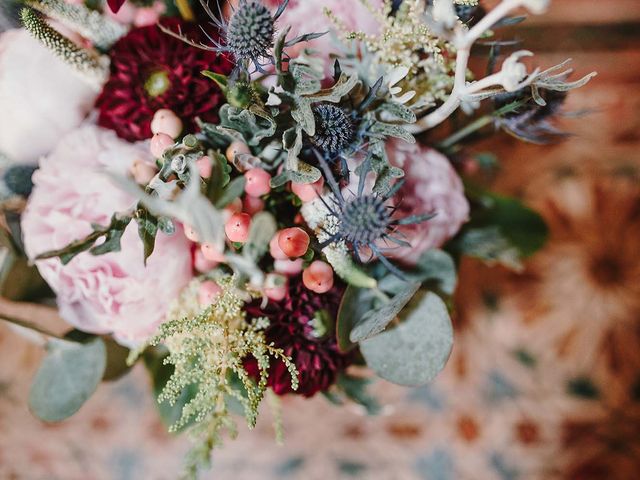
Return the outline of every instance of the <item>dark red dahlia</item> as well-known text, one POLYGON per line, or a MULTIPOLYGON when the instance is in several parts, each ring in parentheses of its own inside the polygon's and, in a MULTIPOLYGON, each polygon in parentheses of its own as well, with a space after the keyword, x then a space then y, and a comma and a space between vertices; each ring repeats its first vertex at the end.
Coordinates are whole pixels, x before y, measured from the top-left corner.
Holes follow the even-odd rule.
MULTIPOLYGON (((276 347, 282 348, 286 354, 292 358, 299 372, 299 388, 294 392, 291 388, 291 378, 286 367, 282 361, 272 361, 269 373, 268 384, 278 395, 296 393, 309 397, 320 391, 325 391, 335 382, 337 377, 352 361, 352 355, 340 353, 333 332, 333 327, 344 288, 338 285, 325 294, 317 294, 305 288, 300 277, 290 278, 290 285, 287 297, 279 302, 270 301, 265 309, 261 309, 258 301, 247 306, 248 318, 267 317, 270 321, 270 325, 266 332, 267 340, 274 343, 276 347)), ((258 371, 255 360, 246 361, 245 367, 250 374, 257 377, 258 371)))
MULTIPOLYGON (((219 107, 225 100, 217 85, 200 74, 204 69, 228 75, 233 67, 226 57, 191 46, 162 32, 156 25, 133 29, 116 43, 110 52, 111 64, 111 75, 96 103, 100 111, 98 125, 114 130, 121 137, 129 141, 143 140, 151 137, 150 123, 156 110, 163 108, 171 109, 183 122, 187 131, 194 131, 196 116, 207 122, 216 122, 219 107)), ((185 36, 196 40, 202 33, 197 25, 174 19, 165 19, 162 24, 174 31, 181 29, 185 36)))

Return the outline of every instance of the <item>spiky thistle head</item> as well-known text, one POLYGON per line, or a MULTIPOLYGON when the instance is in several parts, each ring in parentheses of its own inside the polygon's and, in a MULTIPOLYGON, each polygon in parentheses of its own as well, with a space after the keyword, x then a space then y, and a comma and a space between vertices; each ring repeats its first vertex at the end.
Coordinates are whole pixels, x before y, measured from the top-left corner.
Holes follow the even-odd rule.
POLYGON ((355 127, 352 119, 344 110, 337 106, 329 104, 318 104, 313 109, 316 126, 315 136, 311 137, 311 142, 317 147, 322 150, 326 157, 334 157, 345 151, 353 141, 355 136, 355 127))
POLYGON ((383 198, 378 196, 370 195, 357 196, 345 202, 338 213, 339 233, 343 239, 352 244, 367 244, 375 242, 379 239, 383 238, 390 229, 392 222, 390 211, 383 198))
POLYGON ((231 17, 226 29, 226 42, 230 53, 239 61, 251 61, 256 63, 261 59, 267 58, 274 43, 275 21, 270 12, 262 3, 254 0, 242 0, 231 17))
POLYGON ((399 218, 395 215, 396 207, 390 201, 403 185, 402 181, 397 182, 385 193, 365 193, 366 176, 371 172, 371 160, 367 157, 359 168, 359 179, 357 192, 347 199, 334 177, 327 161, 319 152, 315 152, 332 194, 327 202, 322 196, 320 198, 331 220, 326 224, 320 246, 324 248, 332 244, 346 244, 358 260, 363 249, 367 250, 384 264, 390 272, 403 279, 403 273, 385 257, 384 253, 400 246, 411 247, 410 243, 398 237, 397 226, 420 223, 429 220, 435 214, 413 215, 399 218))

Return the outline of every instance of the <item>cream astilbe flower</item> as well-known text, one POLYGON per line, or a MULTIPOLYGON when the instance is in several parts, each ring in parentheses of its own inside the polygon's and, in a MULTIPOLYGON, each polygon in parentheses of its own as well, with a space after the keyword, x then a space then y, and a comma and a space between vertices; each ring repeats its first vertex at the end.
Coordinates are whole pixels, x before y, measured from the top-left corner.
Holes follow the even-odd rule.
MULTIPOLYGON (((233 437, 236 433, 236 426, 229 409, 229 401, 233 399, 242 405, 249 428, 253 428, 257 422, 258 408, 266 393, 270 362, 276 359, 281 360, 289 371, 292 390, 298 389, 298 373, 290 358, 280 349, 267 342, 264 331, 269 324, 266 318, 256 318, 250 322, 246 321, 245 303, 233 277, 221 276, 215 280, 222 289, 211 305, 203 308, 198 302, 199 280, 193 281, 169 309, 167 322, 160 325, 158 332, 148 343, 154 347, 163 342, 170 350, 165 362, 174 365, 175 369, 157 400, 174 405, 187 387, 195 385, 197 389, 195 396, 183 407, 181 417, 169 430, 177 431, 195 422, 189 429, 196 443, 187 460, 187 471, 193 475, 201 465, 208 465, 211 450, 222 443, 221 435, 225 429, 233 437), (253 379, 245 369, 245 362, 250 358, 256 359, 259 378, 253 379)), ((140 353, 140 349, 130 356, 131 361, 140 353)))

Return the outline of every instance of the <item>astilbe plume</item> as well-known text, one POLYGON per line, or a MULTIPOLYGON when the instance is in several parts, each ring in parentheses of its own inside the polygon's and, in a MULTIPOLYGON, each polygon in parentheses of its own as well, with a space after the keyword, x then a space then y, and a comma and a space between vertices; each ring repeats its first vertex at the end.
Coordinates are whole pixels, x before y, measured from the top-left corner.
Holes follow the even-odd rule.
POLYGON ((175 369, 157 400, 176 404, 185 388, 195 384, 197 388, 196 396, 184 406, 179 420, 171 426, 170 431, 177 431, 196 421, 189 431, 197 442, 187 460, 187 469, 194 474, 200 465, 208 465, 211 450, 220 443, 223 430, 235 436, 235 422, 231 419, 228 403, 230 398, 236 400, 243 406, 247 423, 251 429, 256 423, 259 406, 266 393, 270 362, 275 359, 288 370, 290 381, 290 388, 294 390, 298 388, 296 367, 282 349, 275 347, 267 341, 264 330, 270 325, 264 317, 253 318, 250 322, 245 321, 244 301, 238 294, 232 277, 227 276, 217 280, 222 290, 212 304, 194 315, 190 313, 201 309, 196 308, 199 282, 194 282, 183 294, 178 306, 168 315, 184 314, 161 325, 157 334, 148 343, 153 346, 164 343, 170 352, 163 363, 174 365, 175 369), (244 367, 244 359, 249 356, 256 360, 257 374, 255 378, 249 376, 244 367), (239 382, 231 382, 230 378, 236 378, 239 382))

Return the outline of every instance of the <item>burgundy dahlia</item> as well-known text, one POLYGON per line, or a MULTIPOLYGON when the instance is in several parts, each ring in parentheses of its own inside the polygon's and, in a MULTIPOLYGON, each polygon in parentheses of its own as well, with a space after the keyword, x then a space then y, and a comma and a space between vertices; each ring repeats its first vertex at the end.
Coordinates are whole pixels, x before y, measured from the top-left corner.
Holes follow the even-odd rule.
MULTIPOLYGON (((183 122, 187 131, 194 131, 196 116, 207 122, 217 122, 219 106, 224 102, 223 94, 215 84, 200 73, 205 69, 228 75, 233 67, 226 57, 191 46, 162 32, 156 25, 133 29, 116 43, 110 52, 111 62, 111 75, 96 103, 100 111, 98 125, 114 130, 121 137, 129 141, 143 140, 152 137, 150 126, 153 115, 158 109, 165 108, 172 110, 183 122)), ((197 39, 201 32, 195 24, 182 22, 176 19, 165 19, 162 24, 174 31, 180 29, 189 38, 197 39)))
MULTIPOLYGON (((271 321, 266 333, 268 341, 283 349, 286 354, 292 358, 299 372, 299 388, 294 392, 291 388, 291 377, 282 361, 272 361, 269 373, 268 384, 278 395, 296 393, 309 397, 320 391, 325 391, 335 382, 337 377, 352 361, 352 355, 341 353, 338 348, 332 328, 326 329, 326 322, 335 323, 338 308, 343 291, 343 287, 336 287, 324 294, 317 294, 306 289, 303 285, 300 277, 290 278, 290 285, 287 297, 279 302, 270 301, 265 309, 261 309, 258 301, 247 306, 248 318, 266 317, 271 321)), ((257 363, 253 360, 245 363, 246 370, 253 376, 258 376, 257 363)))

